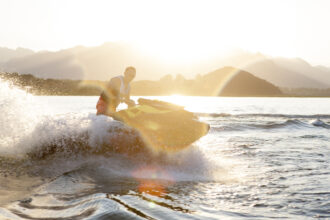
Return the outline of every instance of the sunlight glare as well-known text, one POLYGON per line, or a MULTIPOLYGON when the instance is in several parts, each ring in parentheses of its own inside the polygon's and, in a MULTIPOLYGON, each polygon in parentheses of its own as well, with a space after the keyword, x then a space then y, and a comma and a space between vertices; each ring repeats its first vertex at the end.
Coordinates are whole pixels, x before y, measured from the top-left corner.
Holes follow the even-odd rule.
POLYGON ((182 105, 187 103, 184 103, 188 100, 186 100, 186 96, 178 94, 173 94, 173 95, 166 97, 166 101, 167 101, 174 104, 182 106, 182 105))
POLYGON ((99 1, 97 5, 89 2, 74 1, 62 7, 63 2, 53 4, 60 9, 54 21, 54 32, 59 33, 70 33, 74 26, 75 34, 66 35, 62 42, 75 45, 80 44, 88 46, 95 46, 109 41, 114 42, 118 41, 127 42, 136 46, 142 51, 142 55, 153 57, 168 65, 190 65, 194 63, 225 55, 233 48, 241 48, 253 51, 262 51, 271 55, 295 55, 295 50, 293 42, 295 36, 294 19, 290 19, 294 14, 288 8, 281 9, 281 16, 277 16, 272 8, 280 8, 280 4, 268 4, 258 1, 254 1, 255 4, 262 4, 265 10, 261 11, 251 8, 252 2, 239 1, 240 7, 235 3, 224 1, 208 1, 202 2, 182 1, 178 2, 174 1, 158 2, 144 0, 139 2, 131 1, 125 1, 130 7, 123 3, 111 1, 99 1), (278 28, 278 23, 284 24, 278 28), (73 10, 76 16, 72 17, 73 10))

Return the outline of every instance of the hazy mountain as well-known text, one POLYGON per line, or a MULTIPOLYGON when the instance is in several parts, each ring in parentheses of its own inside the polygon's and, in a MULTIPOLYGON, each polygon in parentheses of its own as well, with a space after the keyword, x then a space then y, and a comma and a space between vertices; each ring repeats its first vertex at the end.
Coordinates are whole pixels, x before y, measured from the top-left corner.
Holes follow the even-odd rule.
POLYGON ((198 73, 202 74, 224 66, 233 66, 246 71, 277 86, 283 87, 294 88, 304 87, 307 88, 330 88, 330 69, 322 66, 313 66, 301 59, 274 58, 258 53, 251 53, 239 50, 225 58, 221 57, 209 59, 203 61, 190 64, 182 64, 171 65, 161 62, 156 58, 151 56, 147 56, 135 48, 125 44, 115 43, 106 43, 96 47, 83 47, 81 46, 55 52, 41 52, 23 56, 17 56, 2 64, 2 70, 9 72, 18 72, 24 74, 31 74, 42 78, 71 79, 108 80, 109 78, 122 73, 126 67, 131 65, 137 67, 137 80, 157 80, 167 74, 176 74, 180 73, 187 78, 192 78, 198 73))
POLYGON ((18 48, 15 50, 3 47, 0 47, 0 63, 4 63, 10 60, 10 59, 22 57, 33 54, 35 52, 29 49, 22 48, 18 48))
POLYGON ((292 59, 279 58, 275 58, 273 59, 276 64, 281 66, 292 71, 299 73, 314 80, 323 83, 321 84, 326 84, 329 88, 330 82, 330 69, 322 66, 312 66, 307 62, 302 59, 298 58, 292 59))
POLYGON ((204 86, 212 94, 224 96, 277 96, 281 95, 281 91, 277 87, 270 83, 253 75, 250 73, 236 68, 230 67, 225 67, 207 74, 201 77, 199 84, 204 86))
POLYGON ((270 82, 278 86, 282 87, 297 88, 301 87, 310 88, 330 88, 330 69, 323 67, 318 66, 314 67, 309 64, 305 61, 301 59, 276 58, 268 57, 259 53, 255 54, 241 51, 236 54, 221 61, 221 65, 231 65, 250 72, 257 76, 270 82))
POLYGON ((41 52, 28 56, 19 58, 15 58, 5 63, 3 67, 5 71, 12 72, 18 72, 22 74, 32 74, 37 77, 44 78, 81 79, 84 77, 84 71, 82 66, 76 58, 76 57, 72 49, 55 52, 41 52))
POLYGON ((126 67, 132 65, 136 67, 138 71, 137 79, 158 79, 162 76, 159 74, 164 68, 151 58, 147 58, 138 53, 136 49, 127 45, 114 43, 107 43, 96 47, 83 47, 81 46, 55 52, 46 52, 38 53, 25 57, 12 59, 4 64, 4 70, 10 72, 18 72, 24 74, 32 74, 38 77, 44 78, 65 79, 78 79, 101 80, 107 80, 114 76, 122 73, 126 67))
POLYGON ((301 87, 312 88, 326 88, 330 87, 330 84, 327 84, 315 79, 311 76, 307 76, 299 72, 293 71, 280 65, 278 65, 272 60, 263 60, 249 65, 244 68, 246 70, 253 73, 254 75, 264 79, 278 86, 282 87, 297 88, 301 87))

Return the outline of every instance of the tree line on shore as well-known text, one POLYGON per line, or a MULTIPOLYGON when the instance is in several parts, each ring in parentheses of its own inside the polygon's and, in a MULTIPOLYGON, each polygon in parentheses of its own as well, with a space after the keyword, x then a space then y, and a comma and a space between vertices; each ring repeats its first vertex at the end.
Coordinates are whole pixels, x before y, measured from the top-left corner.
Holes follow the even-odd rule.
MULTIPOLYGON (((238 70, 231 67, 226 67, 205 75, 198 75, 193 79, 185 79, 180 73, 174 77, 171 75, 166 75, 157 81, 141 80, 132 82, 132 95, 143 96, 153 96, 179 94, 184 95, 207 96, 242 96, 277 97, 289 96, 300 97, 330 97, 330 88, 326 89, 300 88, 279 88, 262 79, 258 78, 247 72, 238 70), (228 72, 238 71, 232 79, 228 80, 228 72)), ((100 94, 107 83, 106 81, 88 80, 49 79, 38 78, 30 74, 8 73, 0 73, 0 78, 20 88, 24 89, 28 92, 35 95, 49 95, 96 96, 100 94)))

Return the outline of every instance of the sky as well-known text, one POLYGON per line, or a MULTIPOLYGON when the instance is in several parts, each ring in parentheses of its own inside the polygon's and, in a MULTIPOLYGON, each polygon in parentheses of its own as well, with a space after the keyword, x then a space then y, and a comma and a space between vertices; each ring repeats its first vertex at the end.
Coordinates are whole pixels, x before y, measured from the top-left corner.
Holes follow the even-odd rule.
POLYGON ((202 58, 226 54, 230 50, 238 48, 253 52, 260 52, 271 56, 294 57, 300 57, 315 65, 321 65, 330 66, 330 29, 328 25, 330 18, 330 1, 326 0, 195 0, 166 0, 162 1, 152 0, 123 0, 119 1, 105 0, 0 0, 0 47, 6 47, 14 49, 18 47, 30 48, 36 51, 45 50, 55 51, 80 45, 87 46, 96 46, 108 42, 128 42, 138 47, 145 53, 165 60, 182 61, 193 60, 197 61, 202 58))

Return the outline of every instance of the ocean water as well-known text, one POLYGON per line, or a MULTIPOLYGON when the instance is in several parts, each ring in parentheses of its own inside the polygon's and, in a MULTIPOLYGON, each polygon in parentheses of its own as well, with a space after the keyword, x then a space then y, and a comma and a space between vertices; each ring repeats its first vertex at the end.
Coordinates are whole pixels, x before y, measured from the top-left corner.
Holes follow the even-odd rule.
POLYGON ((98 97, 79 97, 33 96, 4 82, 0 82, 0 219, 309 219, 330 219, 330 98, 241 98, 169 96, 165 97, 144 97, 152 99, 158 99, 182 105, 187 109, 197 114, 200 120, 209 123, 211 127, 209 133, 191 146, 179 152, 159 155, 143 152, 133 153, 138 144, 138 134, 128 127, 107 117, 95 115, 95 105, 98 97), (123 148, 124 152, 117 150, 123 148))

